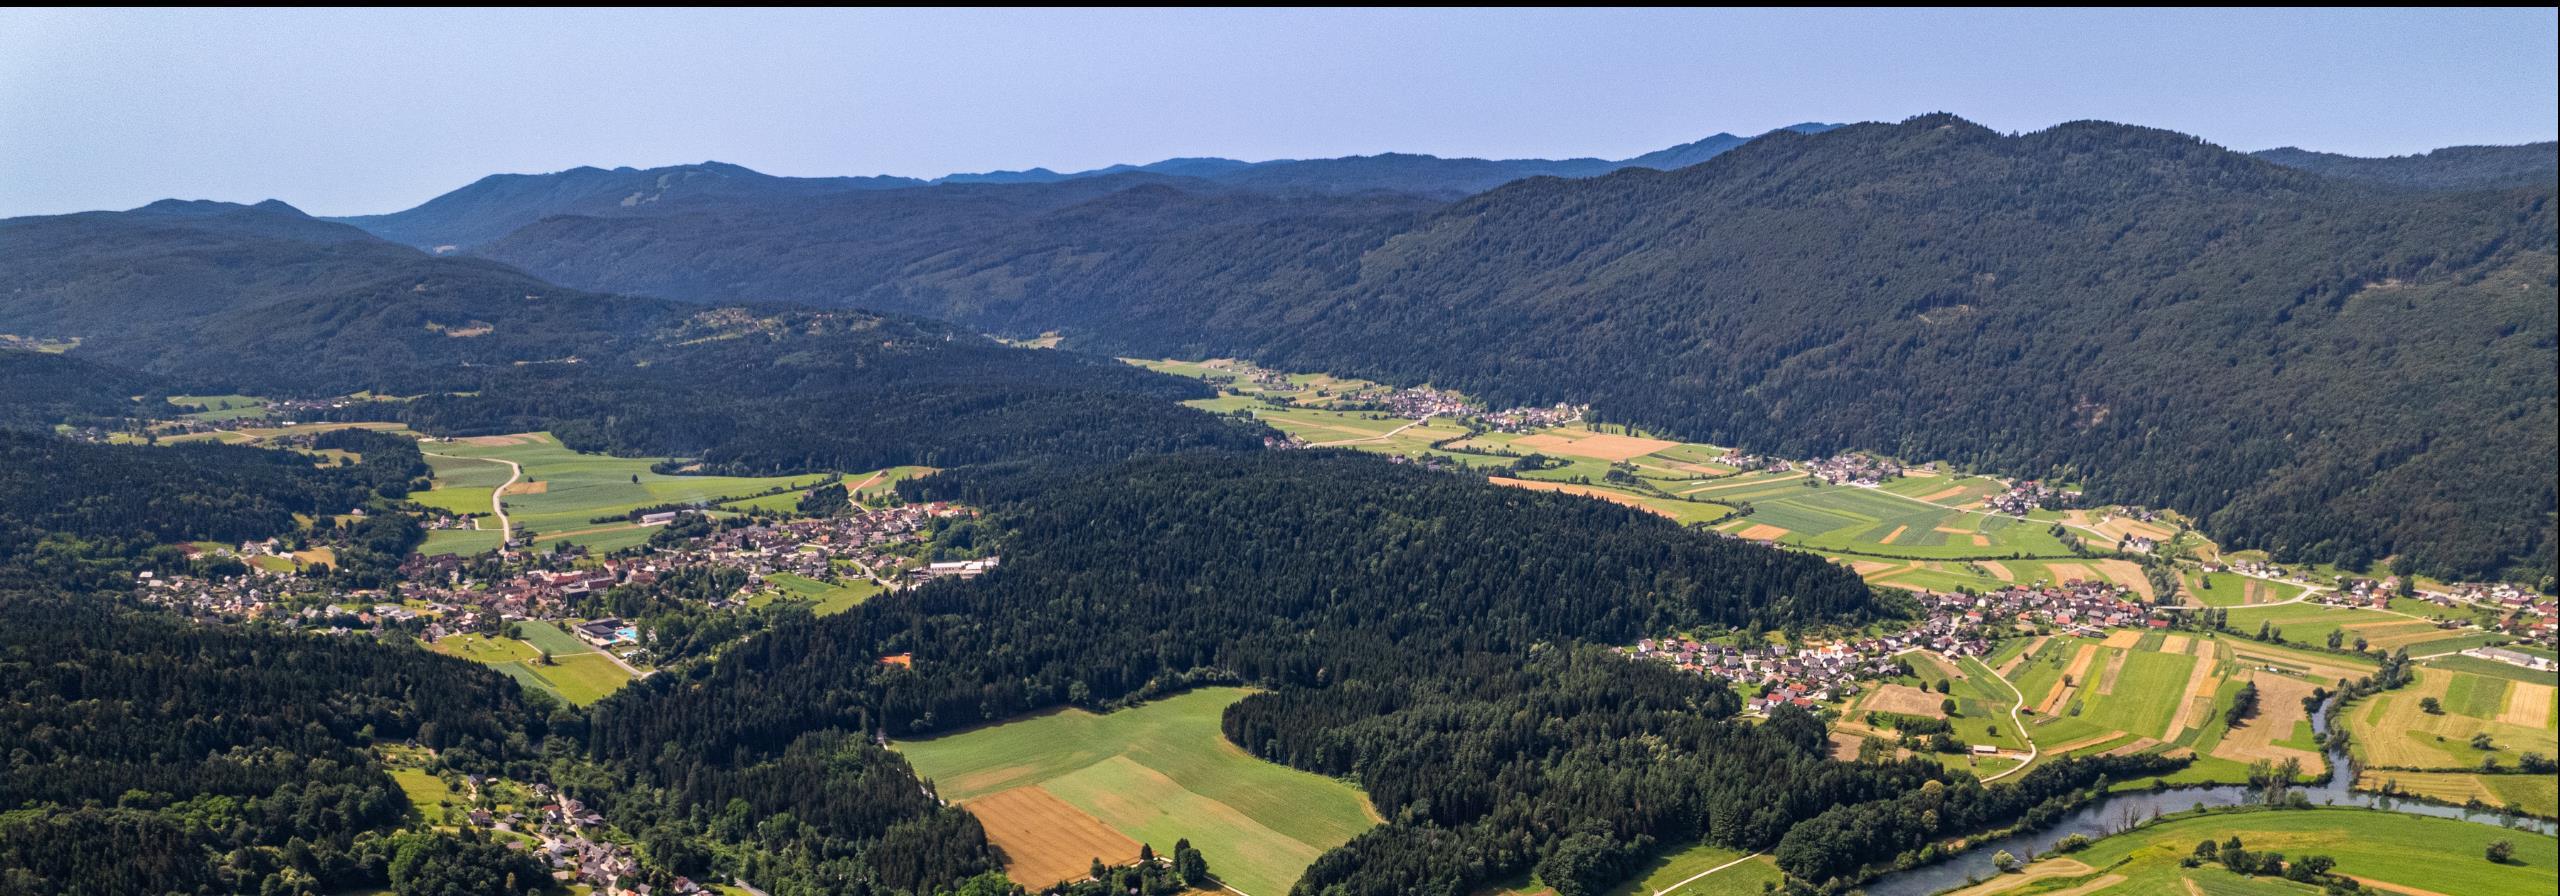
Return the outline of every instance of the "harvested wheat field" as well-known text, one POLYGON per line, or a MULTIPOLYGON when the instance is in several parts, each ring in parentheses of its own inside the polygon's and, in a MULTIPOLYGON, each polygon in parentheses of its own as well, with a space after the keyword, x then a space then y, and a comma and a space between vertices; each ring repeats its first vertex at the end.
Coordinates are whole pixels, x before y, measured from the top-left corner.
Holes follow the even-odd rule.
POLYGON ((1879 540, 1883 543, 1888 544, 1895 543, 1907 530, 1908 526, 1898 526, 1879 540))
POLYGON ((546 494, 549 490, 550 483, 546 481, 520 481, 507 486, 503 491, 505 495, 529 495, 546 494))
POLYGON ((2301 702, 2315 690, 2312 684, 2287 676, 2261 673, 2250 676, 2259 691, 2259 713, 2239 726, 2229 729, 2212 750, 2213 755, 2241 762, 2253 762, 2260 759, 2281 762, 2288 758, 2300 761, 2305 768, 2319 768, 2321 759, 2314 751, 2279 745, 2275 741, 2291 738, 2297 722, 2308 720, 2301 702))
POLYGON ((2045 568, 2052 582, 2059 584, 2075 581, 2101 581, 2100 577, 2088 567, 2078 563, 2057 563, 2046 563, 2045 568))
POLYGON ((2190 647, 2192 640, 2188 636, 2176 634, 2165 634, 2159 651, 2165 653, 2185 655, 2190 653, 2190 647))
POLYGON ((1838 761, 1851 761, 1856 758, 1865 739, 1860 735, 1834 730, 1829 735, 1832 758, 1838 761))
POLYGON ((2149 579, 2138 564, 2131 561, 2116 559, 2095 560, 2090 565, 2101 579, 2124 586, 2147 602, 2156 600, 2157 596, 2149 579))
POLYGON ((2173 717, 2165 734, 2166 739, 2175 741, 2187 730, 2203 728, 2212 714, 2220 680, 2215 674, 2217 663, 2208 653, 2190 667, 2190 675, 2183 688, 2177 712, 2173 717))
POLYGON ((1922 496, 1918 500, 1926 502, 1938 502, 1964 494, 1968 489, 1963 486, 1956 486, 1937 492, 1922 496))
POLYGON ((1739 537, 1754 540, 1775 540, 1792 533, 1788 530, 1780 527, 1763 524, 1755 524, 1736 533, 1739 537))
POLYGON ((2553 686, 2519 681, 2509 683, 2505 707, 2496 720, 2502 723, 2530 728, 2545 728, 2550 726, 2554 710, 2555 693, 2560 691, 2553 686))
POLYGON ((1514 441, 1514 445, 1550 454, 1590 458, 1614 462, 1627 460, 1676 446, 1676 442, 1622 435, 1549 432, 1523 437, 1514 441))
POLYGON ((2110 632, 2101 644, 2106 647, 2118 650, 2129 650, 2137 646, 2143 634, 2141 630, 2129 629, 2118 629, 2110 632))
POLYGON ((1946 717, 1941 710, 1942 696, 1910 686, 1896 683, 1887 683, 1877 688, 1860 705, 1860 709, 1888 712, 1907 716, 1946 717))
POLYGON ((1612 490, 1582 484, 1527 480, 1504 477, 1489 477, 1489 481, 1495 484, 1539 491, 1552 491, 1597 498, 1670 518, 1674 514, 1651 505, 1634 496, 1612 490))
POLYGON ((2098 645, 2092 644, 2081 644, 2077 649, 2063 676, 2057 680, 2047 694, 2033 709, 2037 714, 2052 716, 2057 708, 2064 703, 2076 684, 2082 682, 2095 657, 2098 645))
POLYGON ((991 843, 1004 853, 1007 873, 1016 883, 1035 890, 1052 884, 1086 877, 1092 860, 1099 857, 1107 864, 1126 864, 1137 860, 1140 845, 1038 786, 1017 787, 960 804, 981 822, 991 843))
POLYGON ((497 447, 527 444, 537 440, 529 433, 519 435, 500 435, 465 437, 452 440, 476 446, 497 447))

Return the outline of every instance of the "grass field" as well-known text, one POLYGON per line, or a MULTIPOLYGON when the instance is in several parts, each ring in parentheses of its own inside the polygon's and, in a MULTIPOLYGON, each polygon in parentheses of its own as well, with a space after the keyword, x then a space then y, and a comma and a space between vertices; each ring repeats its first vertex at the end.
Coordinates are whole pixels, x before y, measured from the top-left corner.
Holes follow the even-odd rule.
POLYGON ((2472 896, 2546 896, 2560 886, 2560 840, 2468 822, 2353 809, 2312 809, 2208 815, 2175 819, 2099 840, 2078 854, 2031 864, 2023 875, 2001 875, 1977 887, 1956 891, 1964 896, 2055 894, 2129 896, 2201 896, 2316 893, 2316 889, 2270 877, 2244 878, 2213 864, 2190 869, 2179 866, 2201 840, 2238 837, 2251 852, 2279 852, 2289 857, 2326 854, 2337 861, 2336 872, 2412 894, 2458 894, 2472 896), (2515 863, 2491 865, 2482 855, 2491 841, 2504 839, 2514 845, 2515 863))
POLYGON ((453 488, 467 493, 435 500, 465 503, 476 494, 479 511, 487 511, 487 491, 467 492, 492 487, 507 480, 507 467, 486 461, 514 461, 522 466, 525 479, 541 489, 535 493, 512 492, 505 499, 509 516, 516 526, 537 532, 536 545, 564 541, 599 549, 636 545, 647 539, 650 530, 624 522, 594 523, 595 518, 622 514, 639 507, 748 495, 779 487, 803 489, 824 477, 738 477, 659 474, 650 470, 657 458, 622 458, 574 452, 546 432, 519 435, 431 442, 421 447, 428 451, 465 460, 458 462, 433 457, 440 485, 425 498, 446 490, 447 470, 454 472, 453 488))
POLYGON ((1758 896, 1765 882, 1782 881, 1783 875, 1776 869, 1773 857, 1762 855, 1736 864, 1745 854, 1714 846, 1700 845, 1665 853, 1638 870, 1637 877, 1606 891, 1606 896, 1654 896, 1657 892, 1670 896, 1758 896), (1712 874, 1692 881, 1692 877, 1720 868, 1712 874), (1675 889, 1666 889, 1681 881, 1691 881, 1675 889))
POLYGON ((592 647, 547 622, 530 620, 520 623, 525 640, 469 634, 452 635, 430 645, 437 652, 490 665, 529 688, 552 694, 573 705, 584 706, 603 698, 631 680, 630 675, 610 659, 594 651, 592 647), (542 651, 549 650, 554 660, 549 666, 539 662, 542 651))
MULTIPOLYGON (((1107 715, 1067 709, 955 734, 894 745, 942 793, 986 819, 992 835, 1002 831, 1051 829, 1079 822, 1057 812, 1060 803, 1119 835, 1166 852, 1178 837, 1202 848, 1214 872, 1231 885, 1258 896, 1285 893, 1314 858, 1378 822, 1361 793, 1348 784, 1258 760, 1223 739, 1219 725, 1224 707, 1249 693, 1241 689, 1209 687, 1107 715), (1046 813, 1038 826, 1010 823, 1025 813, 1046 813)), ((1053 867, 1061 858, 1035 852, 1042 845, 999 836, 1011 864, 1053 867)), ((1030 879, 1015 867, 1016 880, 1035 888, 1055 881, 1030 879)), ((1080 874, 1091 855, 1080 853, 1066 857, 1080 874)))
MULTIPOLYGON (((868 578, 853 578, 840 586, 790 573, 777 573, 767 577, 766 581, 779 595, 811 603, 811 613, 822 616, 847 610, 887 590, 868 578)), ((772 601, 761 596, 750 604, 761 606, 772 601)))
POLYGON ((2389 788, 2400 792, 2451 804, 2464 805, 2474 800, 2493 807, 2510 807, 2542 817, 2560 817, 2560 777, 2530 774, 2482 774, 2474 772, 2427 772, 2388 770, 2365 770, 2355 784, 2359 789, 2380 791, 2389 788))
POLYGON ((2494 758, 2511 767, 2521 752, 2538 752, 2545 756, 2560 754, 2560 722, 2553 711, 2554 689, 2548 685, 2512 681, 2458 670, 2419 666, 2412 684, 2371 698, 2344 711, 2352 736, 2351 747, 2364 765, 2382 768, 2476 770, 2483 759, 2494 758), (2489 734, 2495 750, 2474 750, 2469 741, 2475 734, 2489 734), (2426 713, 2424 700, 2435 698, 2441 712, 2426 713))

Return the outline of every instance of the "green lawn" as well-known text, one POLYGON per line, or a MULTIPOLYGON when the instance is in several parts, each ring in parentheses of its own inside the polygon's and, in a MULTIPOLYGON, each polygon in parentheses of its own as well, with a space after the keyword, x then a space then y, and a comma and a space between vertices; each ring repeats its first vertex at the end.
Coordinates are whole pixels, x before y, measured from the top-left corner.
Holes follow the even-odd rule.
POLYGON ((1061 710, 956 734, 893 745, 948 799, 965 800, 1023 786, 1038 786, 1127 836, 1165 852, 1178 837, 1198 843, 1218 875, 1238 889, 1255 894, 1284 894, 1314 858, 1378 822, 1361 793, 1349 784, 1258 760, 1226 741, 1219 731, 1222 709, 1250 692, 1233 688, 1206 688, 1107 715, 1061 710))

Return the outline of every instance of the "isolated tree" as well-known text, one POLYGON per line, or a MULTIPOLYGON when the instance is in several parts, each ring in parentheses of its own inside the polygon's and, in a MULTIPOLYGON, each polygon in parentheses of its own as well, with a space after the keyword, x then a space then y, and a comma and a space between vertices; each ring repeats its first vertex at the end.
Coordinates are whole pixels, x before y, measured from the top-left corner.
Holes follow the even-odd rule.
POLYGON ((2428 714, 2439 715, 2443 714, 2440 702, 2436 697, 2426 697, 2421 699, 2420 704, 2422 711, 2428 714))
POLYGON ((2020 862, 2018 858, 2008 851, 2002 849, 1993 856, 1993 863, 1996 869, 2003 873, 2013 873, 2019 870, 2020 862))
POLYGON ((2498 864, 2507 864, 2512 861, 2513 846, 2511 842, 2503 838, 2492 842, 2485 848, 2485 856, 2488 861, 2498 864))
POLYGON ((1942 699, 1940 706, 1942 713, 1951 716, 1956 715, 1958 707, 1957 702, 1950 698, 1942 699))

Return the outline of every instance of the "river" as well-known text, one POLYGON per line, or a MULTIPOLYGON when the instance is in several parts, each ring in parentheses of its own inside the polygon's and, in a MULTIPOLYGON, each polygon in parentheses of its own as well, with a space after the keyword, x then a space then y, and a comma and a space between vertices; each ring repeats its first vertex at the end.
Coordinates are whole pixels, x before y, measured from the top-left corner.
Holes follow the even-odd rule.
MULTIPOLYGON (((1985 841, 1932 864, 1884 876, 1862 887, 1869 896, 1932 896, 1997 874, 1992 857, 2005 850, 2023 861, 2052 849, 2062 839, 2076 833, 2095 840, 2122 831, 2140 820, 2202 806, 2227 807, 2258 802, 2262 793, 2254 787, 2227 785, 2112 794, 2065 816, 2061 821, 2040 831, 1985 841)), ((2315 805, 2362 806, 2416 815, 2465 820, 2550 835, 2560 828, 2551 821, 2507 816, 2494 812, 2473 812, 2460 807, 2383 796, 2353 790, 2349 758, 2343 749, 2328 754, 2328 776, 2318 784, 2295 787, 2315 805)), ((2312 719, 2317 733, 2327 735, 2328 705, 2312 719)))

